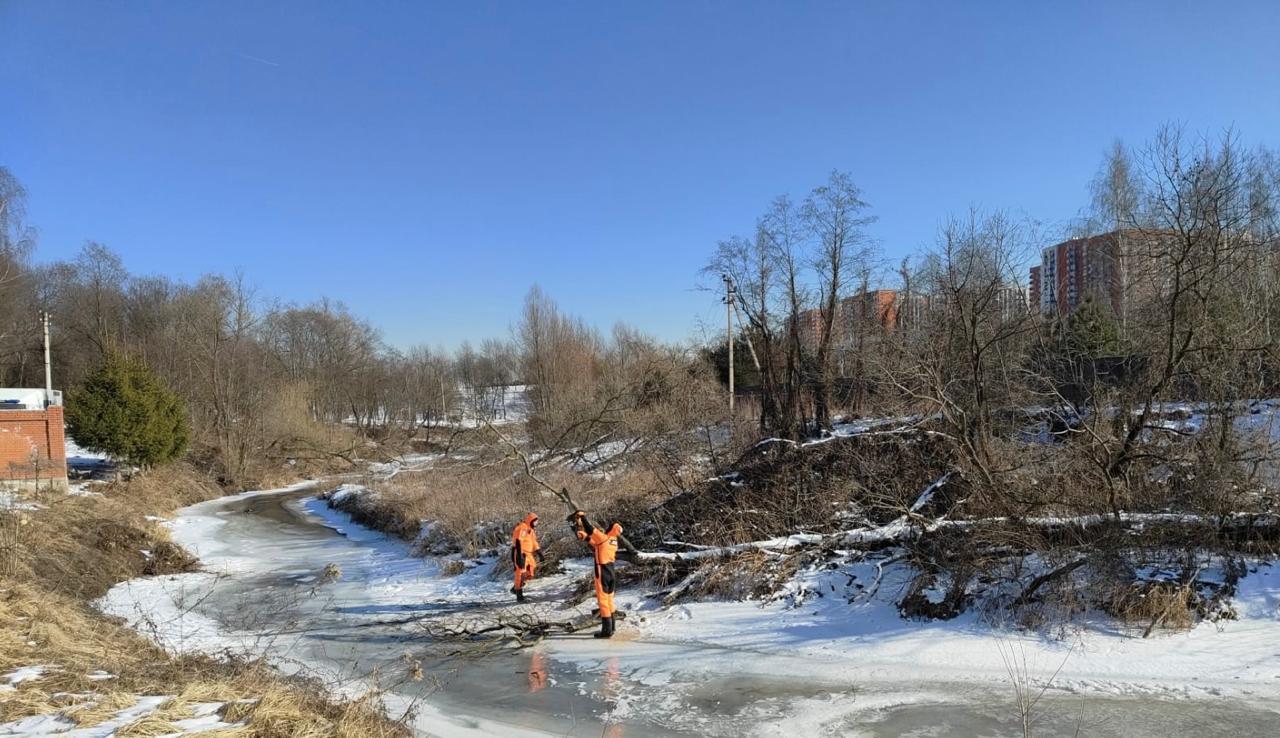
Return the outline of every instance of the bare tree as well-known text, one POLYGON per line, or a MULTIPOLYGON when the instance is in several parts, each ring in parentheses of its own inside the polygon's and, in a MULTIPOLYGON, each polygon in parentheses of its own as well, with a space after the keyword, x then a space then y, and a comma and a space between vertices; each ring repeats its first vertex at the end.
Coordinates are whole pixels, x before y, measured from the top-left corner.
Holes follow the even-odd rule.
MULTIPOLYGON (((761 380, 761 412, 759 420, 761 430, 769 429, 787 438, 798 438, 803 432, 800 402, 802 383, 800 344, 802 338, 801 313, 791 308, 799 303, 802 287, 799 276, 800 263, 791 231, 771 231, 769 226, 778 227, 776 223, 766 225, 761 223, 753 239, 734 237, 721 242, 704 272, 718 278, 725 275, 735 284, 738 311, 744 319, 743 332, 761 380)), ((786 212, 790 226, 790 207, 781 199, 773 212, 786 212)))
POLYGON ((871 257, 869 241, 863 229, 876 220, 865 213, 870 207, 862 198, 861 191, 852 181, 848 174, 836 171, 831 174, 826 184, 814 189, 803 204, 803 218, 815 245, 810 258, 816 277, 820 323, 816 343, 813 378, 816 421, 819 426, 829 426, 831 414, 831 390, 834 377, 833 350, 837 332, 848 330, 842 319, 842 299, 846 294, 850 282, 863 272, 871 257))
POLYGON ((4 167, 0 167, 0 369, 0 379, 21 385, 27 373, 26 364, 34 348, 36 320, 36 292, 29 260, 35 241, 34 231, 25 224, 26 191, 14 176, 4 167))
POLYGON ((399 362, 400 368, 399 382, 403 393, 402 405, 406 408, 407 416, 415 426, 427 429, 429 441, 430 430, 443 424, 459 410, 458 380, 454 362, 441 350, 436 351, 424 346, 412 348, 399 362))
POLYGON ((103 353, 113 348, 119 338, 118 329, 123 323, 123 295, 127 285, 128 275, 119 256, 101 244, 91 241, 85 245, 77 259, 78 289, 75 296, 81 310, 76 313, 79 319, 72 327, 103 353))
MULTIPOLYGON (((1114 274, 1117 281, 1116 290, 1122 295, 1128 294, 1130 287, 1127 253, 1130 247, 1126 242, 1126 230, 1137 220, 1142 190, 1131 152, 1120 140, 1116 140, 1106 155, 1102 166, 1090 185, 1094 221, 1116 234, 1117 243, 1116 248, 1108 252, 1114 259, 1114 274)), ((1122 338, 1128 334, 1128 301, 1122 300, 1118 317, 1122 338)))
POLYGON ((1141 163, 1144 203, 1131 220, 1130 267, 1133 332, 1137 351, 1147 359, 1146 371, 1124 399, 1118 438, 1108 445, 1107 470, 1109 477, 1123 481, 1126 490, 1135 486, 1135 463, 1150 457, 1151 449, 1143 442, 1159 423, 1159 401, 1173 397, 1199 396, 1214 400, 1221 410, 1222 442, 1224 448, 1230 437, 1230 403, 1243 395, 1244 382, 1263 375, 1260 366, 1249 358, 1266 356, 1269 346, 1267 317, 1274 312, 1269 289, 1249 286, 1267 278, 1266 264, 1275 244, 1267 239, 1267 193, 1253 188, 1258 180, 1249 174, 1259 168, 1258 156, 1241 148, 1234 134, 1190 142, 1181 128, 1165 127, 1145 149, 1141 163))
POLYGON ((784 324, 780 331, 782 359, 777 369, 781 373, 770 383, 776 395, 779 425, 787 431, 787 437, 797 437, 800 431, 799 426, 803 415, 802 402, 806 363, 804 336, 801 318, 811 299, 805 280, 802 224, 800 215, 786 196, 777 197, 761 222, 760 233, 768 245, 770 258, 775 262, 782 299, 782 319, 784 324))
MULTIPOLYGON (((456 353, 455 362, 459 379, 463 386, 466 409, 469 415, 478 421, 504 420, 508 389, 515 381, 519 359, 514 348, 509 342, 491 338, 483 340, 479 351, 475 350, 469 341, 465 341, 456 353)), ((543 361, 540 356, 532 362, 538 366, 543 361)))
POLYGON ((1001 467, 993 445, 1001 429, 996 426, 999 409, 1021 406, 1027 398, 1023 370, 1030 333, 1035 325, 1018 277, 1034 237, 1030 226, 1018 223, 1001 213, 985 215, 972 211, 966 218, 951 220, 943 229, 936 249, 927 254, 912 288, 926 295, 931 306, 919 329, 903 332, 896 346, 897 355, 881 363, 879 374, 927 415, 936 414, 966 464, 990 490, 1001 467))
POLYGON ((535 285, 528 294, 520 323, 516 326, 516 341, 520 351, 523 372, 529 385, 528 393, 532 400, 534 413, 530 421, 532 433, 548 446, 556 446, 565 435, 567 428, 577 428, 585 404, 590 405, 595 402, 592 389, 603 371, 601 338, 581 320, 563 314, 552 300, 535 285))
POLYGON ((314 418, 332 422, 351 421, 357 429, 368 433, 377 425, 385 425, 386 417, 384 404, 380 395, 384 390, 384 383, 379 381, 381 341, 376 330, 354 316, 341 304, 322 300, 312 305, 280 309, 270 312, 263 322, 263 340, 280 368, 292 381, 308 383, 312 391, 311 411, 314 418))

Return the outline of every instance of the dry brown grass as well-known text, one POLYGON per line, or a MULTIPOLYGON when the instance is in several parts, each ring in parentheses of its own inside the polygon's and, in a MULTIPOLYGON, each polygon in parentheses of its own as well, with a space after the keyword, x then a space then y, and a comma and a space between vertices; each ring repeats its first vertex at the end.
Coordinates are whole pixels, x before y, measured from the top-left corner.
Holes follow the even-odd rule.
MULTIPOLYGON (((350 503, 340 506, 364 524, 411 541, 418 538, 422 521, 434 521, 431 533, 420 542, 426 553, 458 552, 468 557, 507 547, 512 527, 531 511, 541 518, 539 537, 552 564, 563 555, 580 555, 579 547, 564 519, 568 513, 564 505, 526 477, 513 463, 501 463, 486 466, 462 465, 401 474, 390 480, 368 482, 377 495, 348 498, 350 503)), ((660 481, 645 470, 617 474, 606 482, 561 470, 549 470, 542 475, 553 485, 571 488, 579 502, 599 520, 619 520, 625 525, 643 518, 647 509, 662 497, 660 481)))
POLYGON ((459 576, 467 571, 467 566, 465 562, 460 560, 448 560, 441 569, 441 575, 447 577, 452 577, 459 576))
POLYGON ((1157 628, 1184 630, 1193 626, 1198 620, 1196 602, 1197 598, 1192 587, 1174 582, 1134 582, 1127 586, 1117 586, 1108 601, 1104 602, 1104 610, 1117 619, 1135 625, 1145 625, 1148 633, 1157 628))
POLYGON ((46 591, 32 585, 12 583, 0 593, 0 672, 34 664, 51 664, 40 678, 19 684, 17 691, 0 696, 1 709, 9 718, 49 711, 56 703, 39 695, 101 693, 96 705, 75 705, 67 713, 82 725, 95 725, 131 703, 133 694, 170 694, 176 687, 206 678, 228 678, 236 671, 230 666, 201 659, 174 659, 132 631, 118 625, 63 594, 46 591), (88 676, 97 670, 117 676, 112 680, 94 680, 88 676))
POLYGON ((30 512, 8 513, 0 517, 19 516, 27 522, 17 527, 9 520, 2 525, 14 534, 6 534, 3 569, 9 579, 36 583, 86 601, 101 596, 115 583, 135 576, 190 571, 195 562, 170 543, 167 530, 146 515, 165 514, 185 505, 219 496, 223 492, 188 465, 177 464, 134 477, 130 481, 94 486, 99 496, 71 496, 58 492, 46 492, 33 499, 45 508, 30 512), (142 553, 145 549, 154 555, 151 559, 142 553))
POLYGON ((248 721, 255 726, 255 735, 265 738, 283 738, 295 736, 302 738, 329 736, 336 735, 336 726, 333 720, 310 711, 291 694, 278 690, 271 690, 255 703, 240 703, 244 711, 242 717, 236 709, 229 717, 248 721))
POLYGON ((728 559, 712 562, 701 567, 699 581, 686 592, 691 598, 706 598, 730 600, 745 600, 765 598, 773 594, 795 574, 802 561, 800 556, 781 557, 761 551, 750 551, 728 559))

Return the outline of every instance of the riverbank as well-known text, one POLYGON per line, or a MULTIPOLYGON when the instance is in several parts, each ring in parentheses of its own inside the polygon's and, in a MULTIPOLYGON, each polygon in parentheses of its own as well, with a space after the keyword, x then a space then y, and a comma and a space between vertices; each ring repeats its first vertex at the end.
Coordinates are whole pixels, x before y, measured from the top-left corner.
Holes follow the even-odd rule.
MULTIPOLYGON (((513 598, 487 578, 493 563, 483 564, 460 577, 446 577, 438 560, 415 558, 409 545, 359 525, 302 491, 252 492, 199 504, 183 510, 170 524, 174 539, 200 556, 204 571, 168 577, 141 578, 116 586, 98 603, 101 608, 122 618, 170 651, 261 658, 283 672, 302 676, 342 699, 374 694, 391 715, 405 716, 419 734, 449 736, 564 735, 558 711, 526 713, 513 720, 499 699, 524 694, 530 668, 528 655, 482 662, 450 662, 420 628, 424 615, 513 606, 513 598), (457 701, 464 694, 482 698, 483 706, 457 701)), ((590 699, 577 699, 579 735, 600 735, 602 731, 587 709, 590 699)))
POLYGON ((199 576, 196 560, 172 540, 162 518, 180 507, 222 496, 222 491, 193 468, 178 464, 119 482, 92 481, 73 484, 70 493, 56 491, 8 496, 0 520, 4 527, 4 573, 0 585, 0 735, 41 735, 138 736, 203 734, 215 730, 219 736, 401 736, 404 730, 386 721, 373 704, 337 701, 312 684, 286 679, 258 659, 221 659, 189 652, 170 652, 90 605, 117 583, 143 577, 199 576))

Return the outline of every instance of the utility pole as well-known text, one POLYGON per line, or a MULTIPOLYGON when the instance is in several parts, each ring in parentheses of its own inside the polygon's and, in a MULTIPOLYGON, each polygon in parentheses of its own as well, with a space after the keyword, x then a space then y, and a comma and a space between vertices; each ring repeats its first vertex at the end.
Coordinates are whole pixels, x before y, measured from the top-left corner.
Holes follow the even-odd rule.
POLYGON ((729 393, 728 404, 731 417, 734 415, 735 395, 734 329, 733 322, 735 291, 731 278, 727 275, 722 275, 726 290, 724 300, 726 307, 728 355, 728 389, 729 393))
POLYGON ((44 364, 45 374, 45 386, 47 393, 46 402, 48 402, 52 392, 51 369, 50 337, 49 332, 49 313, 41 310, 40 315, 43 333, 44 364))

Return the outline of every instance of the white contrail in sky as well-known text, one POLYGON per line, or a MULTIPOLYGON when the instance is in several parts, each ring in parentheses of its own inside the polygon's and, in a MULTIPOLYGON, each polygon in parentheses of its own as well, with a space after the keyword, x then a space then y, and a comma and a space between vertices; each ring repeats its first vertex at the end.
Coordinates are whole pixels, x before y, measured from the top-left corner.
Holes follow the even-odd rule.
POLYGON ((239 56, 244 59, 275 67, 280 67, 279 63, 265 59, 240 52, 235 52, 237 56, 239 56))

